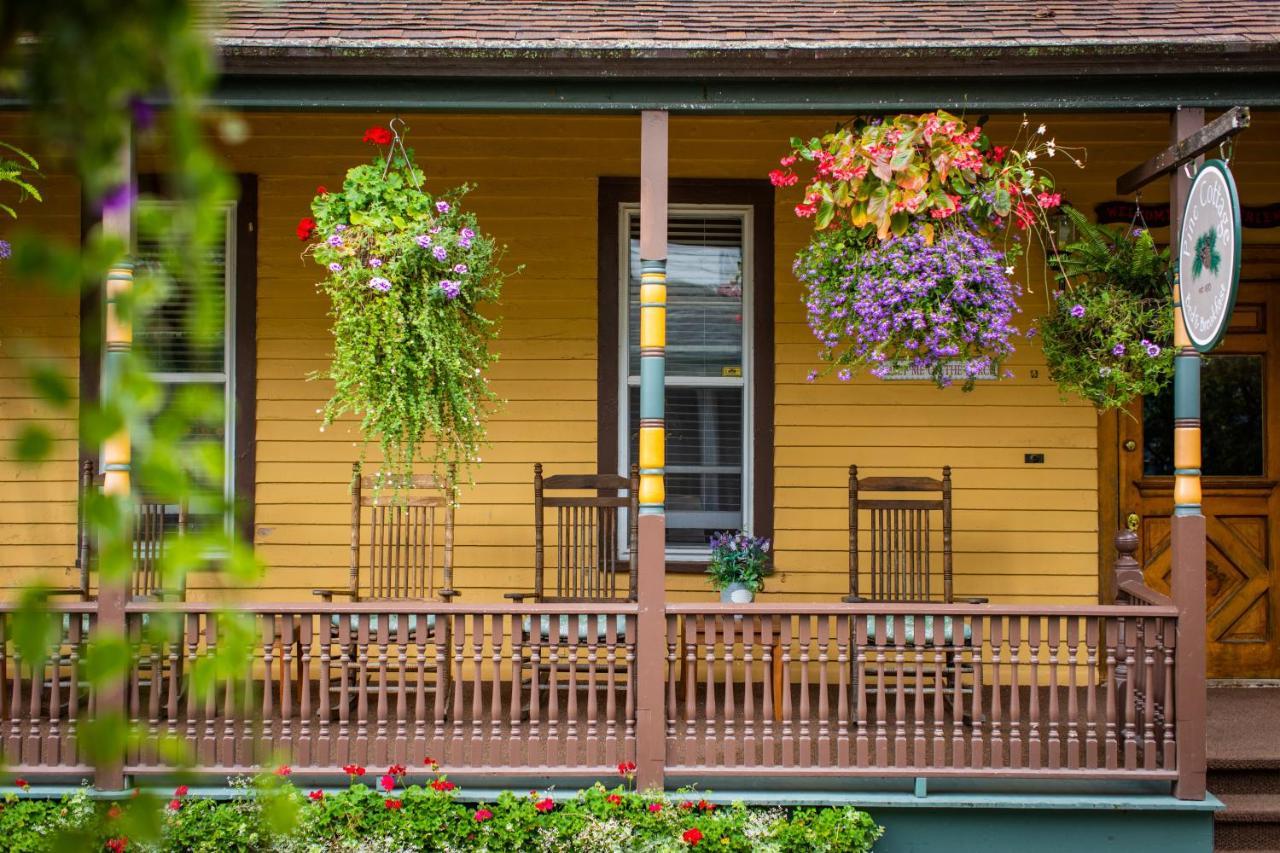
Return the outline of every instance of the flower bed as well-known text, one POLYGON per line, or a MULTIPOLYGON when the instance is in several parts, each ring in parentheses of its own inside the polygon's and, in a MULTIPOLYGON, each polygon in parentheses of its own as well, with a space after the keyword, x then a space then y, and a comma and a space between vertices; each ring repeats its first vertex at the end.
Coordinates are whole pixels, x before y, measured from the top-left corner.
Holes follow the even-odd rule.
MULTIPOLYGON (((255 779, 238 780, 236 797, 221 801, 193 796, 182 785, 168 799, 142 793, 120 804, 91 800, 86 788, 58 801, 8 797, 0 814, 0 834, 10 851, 104 850, 109 851, 401 851, 777 851, 851 853, 869 850, 883 831, 868 815, 851 806, 791 809, 717 805, 692 792, 638 793, 623 784, 611 790, 599 784, 570 798, 555 799, 546 792, 502 793, 495 801, 465 802, 458 787, 432 766, 430 773, 411 773, 400 765, 367 781, 366 769, 349 765, 350 787, 335 792, 294 786, 286 769, 255 779)), ((619 768, 629 783, 635 765, 619 768)))

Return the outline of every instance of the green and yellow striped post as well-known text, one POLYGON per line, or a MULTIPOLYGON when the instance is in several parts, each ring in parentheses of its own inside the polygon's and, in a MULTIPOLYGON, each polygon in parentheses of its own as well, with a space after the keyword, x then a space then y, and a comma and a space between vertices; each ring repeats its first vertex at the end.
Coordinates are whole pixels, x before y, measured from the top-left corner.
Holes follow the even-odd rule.
POLYGON ((664 782, 665 750, 664 666, 667 628, 665 606, 665 436, 664 404, 665 382, 668 135, 668 117, 665 111, 644 111, 641 116, 640 258, 641 262, 640 315, 640 358, 641 364, 639 450, 640 485, 637 553, 631 558, 637 560, 636 745, 637 785, 642 789, 661 788, 664 782))
POLYGON ((1181 291, 1179 275, 1175 268, 1173 277, 1174 345, 1176 352, 1174 363, 1174 516, 1193 516, 1201 514, 1201 458, 1200 379, 1201 355, 1193 346, 1186 328, 1181 302, 1181 291))

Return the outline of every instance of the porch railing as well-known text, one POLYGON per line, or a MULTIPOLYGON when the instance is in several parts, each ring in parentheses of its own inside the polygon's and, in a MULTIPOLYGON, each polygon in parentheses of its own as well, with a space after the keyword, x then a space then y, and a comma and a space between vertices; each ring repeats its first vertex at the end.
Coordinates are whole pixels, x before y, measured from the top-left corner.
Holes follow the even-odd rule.
MULTIPOLYGON (((1173 780, 1177 775, 1176 663, 1178 610, 1154 593, 1132 586, 1127 602, 1113 605, 665 604, 659 636, 644 636, 636 604, 257 604, 218 609, 212 604, 129 603, 123 620, 135 655, 124 683, 100 694, 123 695, 126 717, 141 735, 124 762, 124 773, 138 778, 168 773, 180 763, 222 777, 284 762, 300 773, 341 778, 344 764, 421 766, 428 755, 456 776, 483 774, 491 785, 506 780, 615 778, 619 761, 658 761, 672 783, 760 775, 826 777, 945 777, 1173 780), (662 726, 637 725, 648 708, 657 712, 662 726)), ((0 605, 0 756, 8 768, 34 778, 94 778, 81 737, 84 719, 99 709, 99 697, 84 677, 83 660, 98 630, 96 603, 59 605, 60 633, 44 662, 34 667, 16 653, 13 605, 0 605)))

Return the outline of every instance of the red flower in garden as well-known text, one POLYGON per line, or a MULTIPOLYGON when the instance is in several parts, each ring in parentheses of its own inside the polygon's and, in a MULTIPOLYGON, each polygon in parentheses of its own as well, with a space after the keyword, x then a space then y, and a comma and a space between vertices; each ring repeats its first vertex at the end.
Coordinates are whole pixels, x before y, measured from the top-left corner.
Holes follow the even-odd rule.
POLYGON ((697 806, 699 810, 706 811, 712 811, 716 808, 715 804, 709 802, 705 800, 700 800, 697 806))
POLYGON ((315 232, 317 227, 315 220, 310 217, 304 217, 299 222, 296 229, 296 233, 299 240, 305 242, 311 239, 315 232))
POLYGON ((682 801, 678 807, 682 810, 689 810, 694 808, 694 804, 690 801, 682 801))
POLYGON ((344 773, 351 777, 362 777, 366 771, 363 767, 353 764, 347 764, 349 765, 344 765, 342 769, 344 773))
POLYGON ((309 793, 308 796, 311 800, 318 802, 322 801, 325 795, 323 790, 314 790, 309 793))
POLYGON ((174 791, 174 797, 180 798, 184 797, 188 794, 189 790, 188 786, 184 785, 179 785, 174 791))
POLYGON ((398 777, 406 775, 407 771, 406 767, 404 765, 394 764, 389 767, 387 774, 398 777))
POLYGON ((629 761, 625 761, 618 764, 617 768, 620 775, 628 775, 636 772, 637 768, 636 762, 629 761))
POLYGON ((316 196, 324 196, 328 194, 328 191, 326 187, 321 185, 316 188, 316 196))
POLYGON ((380 784, 384 790, 389 792, 395 788, 396 784, 395 778, 392 775, 388 774, 381 777, 380 784))
POLYGON ((1027 207, 1023 201, 1019 200, 1013 211, 1017 221, 1018 228, 1024 230, 1035 223, 1035 214, 1027 207))
POLYGON ((440 765, 434 758, 428 756, 424 758, 424 763, 429 769, 434 770, 438 769, 440 765))
POLYGON ((107 812, 107 816, 108 820, 114 820, 119 818, 122 813, 122 809, 116 804, 112 804, 107 812))
POLYGON ((1003 161, 1008 150, 1008 146, 992 146, 990 150, 990 159, 994 162, 998 163, 1003 161))
POLYGON ((110 839, 105 842, 105 849, 111 853, 124 853, 128 844, 128 839, 124 837, 119 837, 110 839))
POLYGON ((797 157, 794 155, 788 155, 780 159, 779 164, 785 167, 790 167, 797 161, 797 157))
POLYGON ((662 808, 662 804, 657 802, 649 804, 648 809, 649 813, 657 813, 661 812, 662 808))
POLYGON ((695 847, 703 838, 703 834, 698 828, 692 828, 685 831, 682 836, 683 841, 695 847))
POLYGON ((479 808, 474 814, 474 820, 478 822, 484 822, 493 818, 493 812, 484 808, 479 808))
POLYGON ((430 782, 430 787, 434 790, 440 792, 446 792, 451 791, 457 788, 457 784, 444 779, 438 779, 430 782))
POLYGON ((606 801, 612 805, 620 805, 622 802, 622 797, 617 794, 612 794, 606 797, 606 801))
POLYGON ((390 131, 386 128, 375 126, 367 129, 363 138, 363 142, 379 145, 387 145, 391 143, 393 137, 390 131))
POLYGON ((769 172, 769 177, 773 186, 778 187, 792 186, 798 182, 798 175, 791 171, 779 169, 775 169, 769 172))
POLYGON ((1061 193, 1042 193, 1036 196, 1038 205, 1043 209, 1048 209, 1060 206, 1061 202, 1061 193))
POLYGON ((400 810, 403 805, 402 801, 398 799, 386 799, 385 804, 386 808, 390 810, 400 810))
POLYGON ((795 207, 795 213, 798 217, 807 218, 814 216, 817 210, 817 204, 800 204, 795 207))
POLYGON ((14 785, 20 788, 25 791, 29 790, 30 786, 29 782, 21 777, 19 777, 14 780, 14 785))
POLYGON ((545 813, 551 812, 556 807, 554 802, 549 796, 535 803, 535 808, 538 812, 545 813))
POLYGON ((181 809, 182 805, 182 801, 179 799, 172 799, 168 804, 167 808, 171 811, 177 811, 181 809))
POLYGON ((290 767, 286 765, 282 765, 276 769, 276 775, 283 777, 287 777, 291 775, 292 771, 290 767))

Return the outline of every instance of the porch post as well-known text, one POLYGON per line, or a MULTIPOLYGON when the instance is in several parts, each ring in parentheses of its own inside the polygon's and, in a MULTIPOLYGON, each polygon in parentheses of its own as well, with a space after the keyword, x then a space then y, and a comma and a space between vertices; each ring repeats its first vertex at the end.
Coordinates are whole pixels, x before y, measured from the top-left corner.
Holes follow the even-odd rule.
POLYGON ((637 784, 640 789, 661 788, 664 782, 665 748, 664 666, 666 643, 665 584, 665 493, 664 489, 665 437, 664 414, 665 376, 668 138, 668 114, 664 111, 642 111, 640 233, 641 283, 640 294, 640 359, 641 363, 639 453, 640 480, 637 559, 639 563, 637 586, 638 614, 636 668, 637 784))
MULTIPOLYGON (((1182 313, 1180 287, 1176 272, 1177 244, 1181 231, 1182 214, 1191 182, 1181 167, 1173 172, 1171 184, 1170 230, 1175 268, 1173 287, 1175 364, 1174 387, 1174 453, 1175 459, 1174 512, 1171 521, 1171 595, 1179 612, 1177 632, 1176 671, 1177 780, 1174 793, 1180 799, 1203 800, 1206 792, 1206 522, 1201 510, 1200 355, 1190 342, 1182 313)), ((1172 116, 1171 137, 1174 145, 1204 125, 1204 109, 1179 107, 1172 116)))
MULTIPOLYGON (((117 238, 125 245, 126 259, 110 269, 105 286, 105 316, 101 394, 104 404, 115 398, 121 369, 132 348, 132 326, 130 317, 121 314, 120 303, 133 287, 133 265, 128 259, 134 251, 133 203, 126 203, 117 209, 104 211, 102 225, 105 236, 117 238)), ((131 489, 131 438, 127 425, 107 439, 102 448, 103 493, 127 504, 131 489)), ((130 581, 129 576, 103 575, 100 571, 96 633, 99 637, 126 637, 125 605, 129 596, 130 581)), ((98 718, 115 718, 123 723, 125 716, 126 683, 123 677, 99 684, 95 712, 98 718)), ((102 790, 123 790, 125 781, 121 756, 112 754, 95 768, 95 786, 102 790)), ((126 139, 119 154, 121 178, 132 187, 126 198, 132 200, 135 177, 133 144, 131 134, 126 139)))

